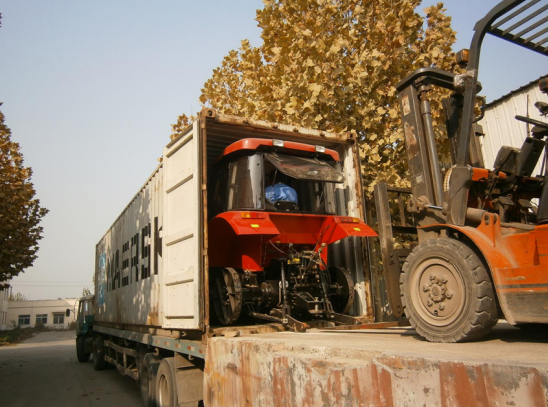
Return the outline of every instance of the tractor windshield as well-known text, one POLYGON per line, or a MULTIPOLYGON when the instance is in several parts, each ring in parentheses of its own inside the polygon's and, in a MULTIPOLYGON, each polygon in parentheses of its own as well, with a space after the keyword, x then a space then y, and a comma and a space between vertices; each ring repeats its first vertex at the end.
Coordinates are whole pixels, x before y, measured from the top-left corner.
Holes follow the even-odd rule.
POLYGON ((265 158, 284 174, 295 179, 316 181, 320 181, 340 183, 344 182, 344 177, 342 173, 336 170, 325 162, 317 159, 284 155, 281 155, 266 153, 265 158))

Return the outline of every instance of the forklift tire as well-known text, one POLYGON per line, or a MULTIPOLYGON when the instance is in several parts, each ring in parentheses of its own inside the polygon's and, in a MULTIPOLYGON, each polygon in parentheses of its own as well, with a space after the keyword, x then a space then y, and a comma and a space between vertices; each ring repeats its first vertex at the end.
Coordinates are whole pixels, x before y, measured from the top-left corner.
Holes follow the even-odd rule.
POLYGON ((104 344, 102 336, 97 336, 94 341, 93 350, 93 362, 95 371, 105 370, 107 367, 107 363, 104 357, 105 353, 104 348, 104 344))
POLYGON ((77 358, 79 362, 84 363, 88 361, 90 357, 90 353, 86 351, 86 339, 88 339, 84 336, 80 336, 76 338, 76 344, 77 358))
POLYGON ((407 257, 400 280, 400 291, 406 316, 419 335, 432 342, 462 342, 476 340, 486 335, 497 322, 498 316, 494 290, 484 263, 472 249, 463 242, 448 238, 429 239, 418 245, 407 257))

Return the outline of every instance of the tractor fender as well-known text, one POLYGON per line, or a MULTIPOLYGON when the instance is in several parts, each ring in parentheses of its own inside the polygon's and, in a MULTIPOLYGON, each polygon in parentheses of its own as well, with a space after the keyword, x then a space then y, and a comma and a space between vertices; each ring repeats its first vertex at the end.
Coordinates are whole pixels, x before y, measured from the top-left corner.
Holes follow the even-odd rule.
POLYGON ((251 217, 256 213, 250 212, 233 211, 235 212, 225 212, 218 215, 209 222, 209 234, 215 233, 215 230, 225 230, 228 225, 236 235, 278 235, 280 232, 268 216, 258 217, 251 217), (249 217, 245 217, 247 213, 249 217))
POLYGON ((334 216, 329 216, 324 223, 323 230, 326 231, 321 242, 329 244, 350 236, 361 237, 374 237, 378 234, 366 224, 358 218, 334 216))

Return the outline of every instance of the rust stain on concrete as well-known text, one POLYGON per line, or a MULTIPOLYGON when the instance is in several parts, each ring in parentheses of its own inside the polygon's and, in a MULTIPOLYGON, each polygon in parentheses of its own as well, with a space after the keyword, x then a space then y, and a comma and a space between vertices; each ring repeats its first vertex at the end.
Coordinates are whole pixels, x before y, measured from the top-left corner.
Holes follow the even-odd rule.
POLYGON ((331 351, 324 347, 287 346, 276 342, 258 341, 248 338, 218 339, 208 341, 204 388, 205 404, 209 407, 241 406, 282 407, 297 406, 301 407, 422 406, 473 406, 477 405, 520 406, 546 406, 548 398, 548 363, 545 369, 506 364, 482 363, 437 360, 408 356, 392 356, 377 352, 331 351))
POLYGON ((465 407, 477 405, 488 405, 487 393, 483 379, 483 374, 480 367, 466 366, 461 363, 441 363, 439 370, 439 375, 441 387, 441 401, 443 407, 457 407, 461 406, 465 407), (473 376, 474 380, 470 380, 473 376))

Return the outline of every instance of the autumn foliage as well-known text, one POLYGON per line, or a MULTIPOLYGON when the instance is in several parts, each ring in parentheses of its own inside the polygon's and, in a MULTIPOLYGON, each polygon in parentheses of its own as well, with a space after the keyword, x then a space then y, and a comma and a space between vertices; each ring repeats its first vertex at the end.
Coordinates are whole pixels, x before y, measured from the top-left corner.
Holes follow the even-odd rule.
MULTIPOLYGON (((201 102, 218 110, 222 113, 337 132, 354 132, 359 139, 363 165, 364 185, 369 192, 378 180, 383 179, 394 185, 405 186, 406 165, 399 109, 395 84, 416 69, 433 66, 448 70, 452 70, 453 60, 451 47, 455 40, 455 35, 441 3, 426 9, 424 18, 417 11, 420 0, 263 0, 264 8, 257 11, 257 22, 262 31, 262 45, 253 48, 247 40, 242 41, 240 49, 229 52, 202 89, 201 102)), ((189 122, 184 114, 173 127, 175 135, 189 122)))
POLYGON ((47 209, 40 206, 39 200, 35 198, 35 191, 33 185, 30 181, 32 173, 31 169, 23 166, 23 157, 18 143, 11 141, 11 132, 4 122, 4 115, 0 111, 0 283, 5 281, 17 275, 32 265, 37 256, 38 242, 42 236, 42 229, 39 225, 41 218, 47 213, 47 209))

